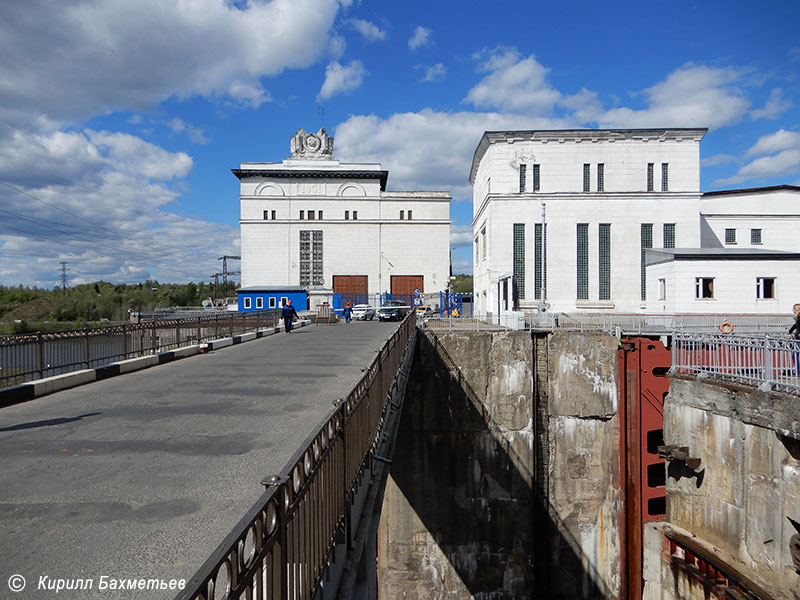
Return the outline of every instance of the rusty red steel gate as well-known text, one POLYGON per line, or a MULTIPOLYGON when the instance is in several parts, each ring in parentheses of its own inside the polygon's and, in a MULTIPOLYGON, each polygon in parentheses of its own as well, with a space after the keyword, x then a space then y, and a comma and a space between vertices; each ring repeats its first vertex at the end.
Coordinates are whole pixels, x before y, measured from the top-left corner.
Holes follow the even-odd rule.
POLYGON ((666 514, 666 472, 664 460, 658 456, 658 446, 663 445, 663 409, 665 397, 669 390, 669 380, 666 375, 671 365, 671 353, 659 340, 638 337, 622 339, 618 354, 620 403, 619 412, 621 417, 620 426, 621 488, 624 492, 625 508, 621 515, 619 527, 623 551, 621 557, 623 598, 642 598, 643 533, 645 523, 664 519, 666 514))

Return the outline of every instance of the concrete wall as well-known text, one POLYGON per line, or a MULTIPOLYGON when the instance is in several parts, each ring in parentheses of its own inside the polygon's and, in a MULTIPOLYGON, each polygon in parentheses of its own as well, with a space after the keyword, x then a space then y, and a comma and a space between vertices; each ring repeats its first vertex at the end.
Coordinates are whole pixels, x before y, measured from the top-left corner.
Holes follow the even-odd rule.
POLYGON ((420 345, 414 363, 381 516, 378 539, 378 573, 380 598, 435 598, 532 599, 533 575, 532 406, 532 348, 530 334, 522 332, 454 334, 441 334, 441 347, 430 333, 420 336, 420 345), (462 368, 460 372, 444 355, 453 356, 462 368))
POLYGON ((539 341, 548 343, 548 405, 549 409, 548 508, 555 529, 552 533, 549 572, 553 598, 618 598, 621 588, 619 519, 623 508, 623 499, 620 487, 620 465, 618 397, 616 353, 617 339, 604 334, 557 333, 539 341))
POLYGON ((670 560, 661 560, 662 531, 675 531, 690 538, 707 557, 718 562, 720 567, 749 587, 766 591, 773 599, 800 599, 800 574, 793 565, 789 549, 790 537, 800 532, 800 415, 797 398, 701 380, 673 378, 664 413, 665 444, 688 446, 691 456, 701 458, 703 464, 693 473, 680 463, 669 463, 667 482, 667 521, 647 534, 646 562, 647 598, 705 598, 703 587, 692 580, 670 560))

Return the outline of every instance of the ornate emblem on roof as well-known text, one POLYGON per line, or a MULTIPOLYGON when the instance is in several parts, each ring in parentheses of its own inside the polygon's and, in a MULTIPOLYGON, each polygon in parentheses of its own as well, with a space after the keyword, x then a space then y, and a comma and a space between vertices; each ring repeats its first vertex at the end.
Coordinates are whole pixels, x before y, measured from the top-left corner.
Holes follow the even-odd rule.
POLYGON ((308 133, 301 127, 290 140, 291 156, 295 158, 311 158, 328 159, 332 158, 334 138, 328 135, 324 128, 320 129, 317 133, 308 133))

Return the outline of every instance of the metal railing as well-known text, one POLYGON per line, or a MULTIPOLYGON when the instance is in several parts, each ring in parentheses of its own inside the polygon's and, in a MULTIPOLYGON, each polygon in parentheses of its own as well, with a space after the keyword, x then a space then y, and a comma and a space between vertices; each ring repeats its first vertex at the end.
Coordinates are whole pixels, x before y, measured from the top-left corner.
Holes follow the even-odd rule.
POLYGON ((772 389, 800 395, 800 341, 789 338, 731 336, 681 332, 676 332, 672 339, 672 372, 710 376, 761 387, 766 390, 772 389))
POLYGON ((82 369, 95 368, 117 361, 169 351, 223 337, 227 337, 267 327, 274 327, 279 321, 280 311, 269 310, 243 313, 214 314, 187 319, 178 319, 126 324, 100 328, 46 333, 0 336, 0 388, 11 386, 82 369))
POLYGON ((334 402, 335 410, 306 440, 280 473, 263 480, 267 490, 251 508, 190 581, 176 600, 246 599, 251 600, 289 599, 298 600, 310 598, 319 586, 336 539, 351 540, 350 504, 355 492, 355 486, 377 442, 389 403, 388 397, 409 342, 415 333, 416 315, 411 312, 379 352, 362 377, 345 398, 334 402))

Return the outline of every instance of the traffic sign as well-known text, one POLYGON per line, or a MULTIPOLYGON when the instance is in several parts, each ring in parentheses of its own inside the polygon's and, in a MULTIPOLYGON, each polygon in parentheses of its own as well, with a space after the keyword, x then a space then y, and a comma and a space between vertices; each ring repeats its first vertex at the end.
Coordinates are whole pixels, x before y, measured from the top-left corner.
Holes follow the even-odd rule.
POLYGON ((420 296, 420 291, 418 288, 414 290, 414 295, 416 296, 420 296))

